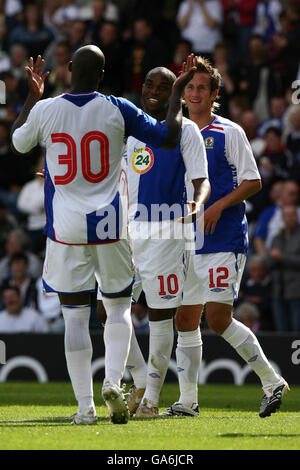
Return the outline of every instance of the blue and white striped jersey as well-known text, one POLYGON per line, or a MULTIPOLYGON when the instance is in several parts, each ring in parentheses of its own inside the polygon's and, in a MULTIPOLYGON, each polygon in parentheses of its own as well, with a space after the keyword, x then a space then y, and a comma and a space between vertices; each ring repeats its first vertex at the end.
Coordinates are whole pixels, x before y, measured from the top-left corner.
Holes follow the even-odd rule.
POLYGON ((46 233, 48 237, 55 241, 68 244, 97 244, 109 241, 99 237, 99 225, 103 219, 104 208, 113 206, 118 210, 120 203, 119 187, 122 171, 121 163, 125 136, 132 135, 139 139, 149 142, 160 148, 167 136, 168 130, 166 125, 152 118, 127 100, 103 95, 97 92, 90 93, 66 93, 56 97, 39 101, 32 109, 25 124, 16 130, 13 135, 13 144, 20 153, 26 153, 40 142, 43 142, 46 148, 45 181, 45 206, 47 218, 46 233))
MULTIPOLYGON (((215 115, 212 122, 207 126, 201 130, 206 149, 208 164, 208 171, 211 188, 211 194, 209 200, 205 205, 205 209, 234 190, 243 180, 253 180, 260 179, 260 175, 251 148, 244 131, 239 125, 225 118, 215 115)), ((198 249, 196 244, 196 254, 225 252, 242 253, 246 254, 248 249, 247 222, 245 214, 245 203, 243 202, 226 209, 225 209, 216 225, 214 233, 209 235, 204 235, 204 246, 198 249)))
MULTIPOLYGON (((171 150, 160 149, 150 144, 149 140, 145 141, 131 137, 127 140, 126 156, 128 167, 129 201, 129 216, 130 220, 149 221, 169 220, 183 215, 187 199, 186 190, 186 181, 208 177, 206 154, 202 137, 197 125, 184 117, 183 121, 180 140, 176 148, 171 150)), ((189 197, 193 200, 193 194, 189 197)))

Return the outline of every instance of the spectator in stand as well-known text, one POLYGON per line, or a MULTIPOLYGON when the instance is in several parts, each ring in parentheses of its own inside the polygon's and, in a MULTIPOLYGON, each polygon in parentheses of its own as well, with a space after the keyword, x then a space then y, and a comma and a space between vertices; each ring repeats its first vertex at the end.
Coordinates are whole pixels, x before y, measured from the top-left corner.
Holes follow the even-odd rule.
POLYGON ((287 107, 286 101, 284 96, 275 96, 270 98, 270 118, 265 121, 261 123, 258 129, 258 136, 263 137, 266 131, 271 127, 275 127, 283 131, 283 117, 287 107))
POLYGON ((260 313, 256 305, 249 302, 242 302, 238 307, 234 309, 234 318, 242 323, 248 327, 249 329, 255 333, 262 329, 260 321, 260 313))
POLYGON ((4 19, 0 19, 0 73, 5 72, 3 71, 8 71, 10 67, 10 62, 9 58, 7 42, 6 40, 7 34, 6 36, 7 30, 4 21, 4 19))
POLYGON ((127 51, 124 52, 125 56, 125 96, 138 105, 140 105, 140 100, 142 87, 146 74, 149 70, 158 66, 166 66, 168 62, 168 52, 162 42, 153 35, 153 27, 146 18, 139 18, 133 22, 133 38, 127 45, 127 51))
POLYGON ((293 166, 292 171, 295 179, 300 180, 300 105, 295 105, 291 110, 289 114, 289 121, 293 130, 288 134, 286 141, 287 147, 291 154, 293 159, 293 166))
POLYGON ((119 31, 116 23, 109 21, 104 21, 100 27, 96 45, 100 47, 106 59, 105 72, 103 81, 101 83, 101 91, 105 94, 111 94, 119 96, 122 96, 123 92, 124 82, 123 72, 124 52, 122 47, 118 39, 119 31))
MULTIPOLYGON (((76 51, 78 48, 87 43, 86 38, 86 33, 87 27, 85 22, 78 20, 73 21, 75 22, 71 22, 66 26, 64 34, 58 35, 50 44, 46 50, 44 55, 45 59, 45 64, 44 66, 45 70, 53 70, 60 65, 64 65, 65 66, 66 56, 68 53, 70 61, 72 53, 76 51), (66 45, 68 44, 68 52, 66 46, 64 52, 61 46, 63 42, 66 45), (57 46, 60 45, 60 49, 57 52, 57 46), (62 56, 58 57, 57 53, 62 56)), ((66 76, 64 67, 59 67, 59 74, 61 80, 62 72, 63 68, 63 76, 66 76)), ((51 73, 49 77, 51 82, 51 73)), ((46 91, 47 89, 47 80, 46 82, 46 91)), ((53 85, 53 79, 52 82, 53 85)))
POLYGON ((239 293, 238 304, 246 302, 255 306, 260 315, 260 329, 267 331, 274 329, 272 315, 271 288, 271 278, 268 272, 265 259, 258 255, 252 255, 249 259, 247 265, 247 275, 242 281, 239 293))
POLYGON ((46 28, 47 27, 52 32, 55 37, 58 33, 57 27, 55 25, 53 19, 53 17, 56 11, 59 7, 60 6, 58 1, 56 0, 44 0, 43 3, 43 22, 46 28))
POLYGON ((174 52, 172 64, 171 62, 168 66, 168 68, 177 76, 178 76, 182 69, 182 63, 187 60, 186 59, 188 56, 192 51, 192 46, 190 41, 183 39, 181 39, 176 45, 174 52))
POLYGON ((248 56, 248 43, 255 23, 256 13, 256 7, 259 0, 221 0, 226 20, 226 23, 224 22, 225 29, 223 28, 225 35, 225 40, 229 40, 230 55, 231 65, 235 65, 240 60, 248 56), (230 28, 228 33, 226 26, 227 21, 229 21, 230 28))
MULTIPOLYGON (((282 211, 284 207, 293 205, 297 206, 299 197, 299 184, 295 181, 291 180, 283 181, 282 191, 277 202, 263 210, 259 217, 253 238, 253 242, 256 253, 265 258, 271 246, 273 238, 280 232, 284 226, 284 222, 282 216, 282 211)), ((298 211, 300 222, 300 207, 298 211)))
POLYGON ((252 104, 252 109, 256 112, 259 122, 269 119, 269 103, 270 97, 281 91, 277 89, 277 81, 273 71, 270 66, 267 59, 267 48, 262 37, 258 35, 251 35, 249 42, 249 52, 250 56, 248 60, 242 62, 236 69, 236 75, 238 78, 237 91, 246 94, 252 104))
POLYGON ((228 101, 228 108, 229 118, 239 125, 241 125, 242 118, 243 112, 248 110, 249 108, 249 103, 247 99, 244 95, 241 95, 236 93, 230 97, 228 101))
POLYGON ((251 109, 247 109, 242 113, 240 123, 245 132, 250 144, 258 137, 257 133, 258 127, 258 122, 256 113, 252 110, 251 109))
POLYGON ((20 213, 18 211, 16 206, 19 193, 23 184, 31 178, 30 174, 32 162, 35 162, 35 152, 31 155, 32 159, 22 159, 18 156, 13 154, 10 150, 10 145, 8 125, 3 122, 0 122, 0 169, 1 167, 0 176, 0 202, 8 208, 16 217, 20 217, 20 213))
POLYGON ((269 43, 271 35, 280 30, 279 17, 282 10, 282 6, 279 0, 262 0, 258 2, 256 10, 256 21, 253 32, 262 36, 267 44, 269 43))
POLYGON ((300 266, 300 230, 297 210, 296 206, 290 205, 282 208, 282 216, 284 224, 283 231, 274 238, 268 255, 267 262, 272 274, 273 286, 273 309, 275 326, 277 331, 300 331, 300 278, 299 274, 300 266))
MULTIPOLYGON (((262 156, 259 160, 258 165, 260 171, 260 164, 263 159, 267 158, 269 163, 270 176, 274 179, 279 178, 287 179, 292 177, 292 169, 293 161, 291 155, 287 150, 285 145, 282 141, 281 131, 276 127, 270 127, 266 132, 264 137, 265 143, 265 148, 263 152, 262 156)), ((264 161, 264 166, 266 163, 264 161)))
POLYGON ((4 8, 5 21, 7 26, 10 30, 14 28, 14 27, 18 25, 18 20, 23 10, 23 6, 21 1, 20 0, 16 0, 10 1, 12 0, 8 1, 5 1, 3 6, 4 8))
POLYGON ((27 59, 28 53, 25 47, 21 44, 15 44, 11 47, 10 52, 10 59, 11 63, 10 66, 10 70, 14 76, 14 77, 18 79, 26 80, 26 75, 25 67, 27 64, 27 59))
POLYGON ((215 48, 213 54, 213 61, 214 65, 218 70, 221 75, 222 79, 221 86, 221 91, 220 96, 218 101, 220 105, 218 112, 218 114, 224 117, 228 117, 228 105, 230 97, 234 94, 235 90, 235 85, 231 69, 230 71, 228 60, 228 49, 225 43, 218 43, 215 48))
POLYGON ((277 49, 279 57, 281 58, 285 66, 286 71, 285 82, 285 89, 296 79, 298 69, 300 53, 300 1, 289 1, 287 5, 286 12, 288 22, 287 33, 284 35, 278 35, 273 38, 273 46, 277 49))
POLYGON ((215 46, 221 39, 221 26, 223 18, 221 4, 219 0, 185 0, 180 4, 177 16, 177 24, 181 32, 181 37, 191 42, 192 46, 192 51, 196 54, 211 59, 215 46))
POLYGON ((12 256, 17 253, 22 253, 26 255, 28 260, 28 271, 32 277, 36 279, 41 276, 42 270, 42 264, 40 259, 34 254, 27 250, 28 244, 28 238, 25 232, 20 229, 16 229, 9 234, 6 244, 5 249, 5 255, 0 261, 0 285, 4 279, 10 277, 10 264, 12 256))
POLYGON ((70 25, 68 29, 68 41, 70 45, 72 53, 72 54, 79 48, 87 44, 85 37, 87 29, 86 23, 82 21, 77 20, 70 25))
POLYGON ((287 77, 287 72, 285 68, 284 58, 282 57, 281 50, 277 44, 281 44, 282 40, 286 41, 285 40, 289 32, 289 22, 286 10, 283 10, 280 14, 278 19, 279 23, 279 30, 274 32, 270 37, 268 48, 268 55, 271 67, 277 74, 280 78, 284 90, 287 84, 287 82, 286 75, 287 77))
POLYGON ((46 321, 35 309, 28 307, 23 307, 19 288, 17 287, 11 286, 13 287, 7 287, 2 291, 4 307, 5 309, 0 312, 0 333, 4 334, 31 333, 46 333, 48 330, 48 326, 46 321))
POLYGON ((92 0, 91 5, 91 18, 88 24, 87 33, 87 42, 97 44, 100 29, 103 23, 106 21, 117 23, 119 19, 119 15, 118 8, 110 2, 103 0, 92 0))
POLYGON ((27 3, 24 10, 24 23, 18 26, 11 31, 8 38, 10 46, 17 43, 20 43, 24 45, 28 51, 29 56, 36 58, 38 54, 42 54, 53 38, 53 35, 51 31, 43 25, 42 10, 38 4, 33 2, 34 3, 27 3))
POLYGON ((53 97, 58 95, 68 90, 70 86, 71 81, 71 73, 68 68, 69 63, 71 59, 71 48, 69 42, 63 40, 56 43, 53 56, 52 57, 52 66, 50 67, 50 59, 48 63, 48 68, 52 68, 52 70, 46 85, 47 90, 53 97))
MULTIPOLYGON (((43 231, 46 221, 46 216, 44 206, 44 183, 43 179, 36 175, 35 178, 24 185, 19 195, 17 203, 18 210, 27 215, 27 232, 29 237, 30 243, 29 247, 31 252, 38 254, 45 250, 46 238, 43 231)), ((36 168, 36 172, 42 172, 44 167, 44 155, 40 159, 36 168)))
POLYGON ((75 21, 80 19, 80 12, 79 8, 75 5, 73 0, 61 0, 59 8, 56 9, 51 18, 51 21, 57 31, 62 34, 66 33, 70 27, 75 21))
POLYGON ((17 228, 18 226, 17 220, 15 218, 7 209, 4 204, 0 201, 0 260, 4 255, 5 257, 5 246, 7 238, 10 232, 17 228))
POLYGON ((20 292, 21 300, 23 306, 37 308, 37 302, 36 281, 32 278, 28 272, 28 261, 27 256, 21 253, 17 253, 11 257, 10 264, 10 269, 11 273, 10 277, 4 280, 0 288, 2 292, 5 288, 14 286, 18 288, 20 292))

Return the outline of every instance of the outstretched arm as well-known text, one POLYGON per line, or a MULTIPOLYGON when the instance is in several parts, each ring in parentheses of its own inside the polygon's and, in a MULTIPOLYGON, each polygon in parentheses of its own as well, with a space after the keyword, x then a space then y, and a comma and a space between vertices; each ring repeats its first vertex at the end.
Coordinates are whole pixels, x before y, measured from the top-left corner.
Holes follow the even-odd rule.
POLYGON ((161 148, 168 149, 175 148, 178 143, 182 122, 182 94, 186 85, 192 78, 196 69, 196 64, 197 60, 194 54, 190 54, 187 59, 187 61, 183 63, 182 71, 178 78, 175 81, 172 88, 172 93, 170 99, 168 111, 166 118, 166 124, 168 128, 168 134, 161 148))
MULTIPOLYGON (((33 107, 39 100, 42 96, 44 92, 44 82, 46 78, 50 72, 45 72, 43 75, 42 72, 44 65, 44 61, 40 55, 37 58, 35 65, 31 56, 29 62, 29 66, 26 66, 25 69, 28 75, 29 92, 26 100, 19 115, 15 121, 12 127, 11 132, 11 137, 16 129, 22 126, 26 121, 30 112, 33 107)), ((14 151, 18 153, 14 148, 13 146, 14 151)))

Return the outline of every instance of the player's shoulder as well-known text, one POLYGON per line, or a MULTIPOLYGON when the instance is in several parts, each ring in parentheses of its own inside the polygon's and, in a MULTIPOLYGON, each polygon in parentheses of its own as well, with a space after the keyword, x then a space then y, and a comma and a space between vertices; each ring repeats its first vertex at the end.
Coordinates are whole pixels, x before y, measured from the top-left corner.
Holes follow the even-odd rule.
POLYGON ((213 124, 216 126, 220 126, 225 133, 230 135, 231 134, 235 135, 240 133, 244 133, 243 129, 240 125, 229 119, 221 116, 216 116, 216 119, 213 124))
POLYGON ((60 94, 59 96, 42 99, 37 102, 34 107, 35 110, 42 110, 56 103, 57 101, 61 96, 60 94))
POLYGON ((183 117, 182 122, 182 133, 192 133, 196 132, 198 135, 200 132, 200 131, 196 123, 189 119, 185 117, 183 117))

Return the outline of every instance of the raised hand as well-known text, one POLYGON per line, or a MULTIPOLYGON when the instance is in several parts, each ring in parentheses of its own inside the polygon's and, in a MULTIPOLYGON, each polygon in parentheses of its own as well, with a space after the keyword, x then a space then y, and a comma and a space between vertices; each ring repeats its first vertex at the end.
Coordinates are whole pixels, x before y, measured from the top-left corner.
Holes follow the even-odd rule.
POLYGON ((35 65, 32 57, 30 57, 29 62, 29 66, 26 66, 25 69, 28 75, 29 91, 35 98, 40 99, 44 92, 44 82, 47 77, 51 72, 46 72, 42 74, 43 67, 45 62, 39 54, 35 63, 35 65))
POLYGON ((190 54, 187 59, 186 62, 184 62, 182 66, 182 70, 173 85, 173 88, 175 88, 183 92, 184 88, 187 84, 193 77, 194 74, 197 69, 197 58, 194 54, 190 54))

